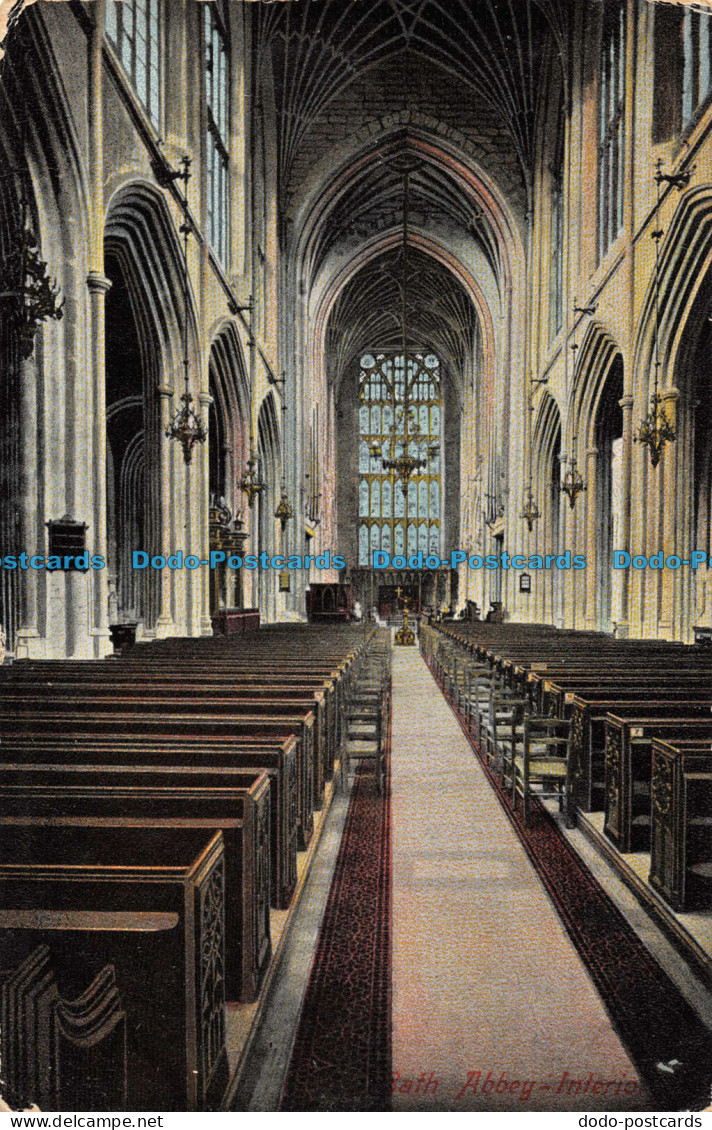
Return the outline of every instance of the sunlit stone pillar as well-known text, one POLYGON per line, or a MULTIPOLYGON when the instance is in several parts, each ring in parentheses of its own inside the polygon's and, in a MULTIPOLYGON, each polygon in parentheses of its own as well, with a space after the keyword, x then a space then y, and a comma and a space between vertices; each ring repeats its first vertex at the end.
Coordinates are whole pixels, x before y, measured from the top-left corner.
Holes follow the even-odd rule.
MULTIPOLYGON (((632 474, 632 419, 633 397, 627 394, 619 402, 623 415, 622 481, 621 546, 612 546, 613 550, 619 549, 630 550, 631 542, 631 496, 632 474)), ((630 600, 630 577, 629 570, 623 570, 621 580, 621 606, 622 614, 618 622, 617 635, 622 638, 628 637, 630 630, 629 604, 630 600)), ((612 569, 612 561, 608 567, 612 569)))

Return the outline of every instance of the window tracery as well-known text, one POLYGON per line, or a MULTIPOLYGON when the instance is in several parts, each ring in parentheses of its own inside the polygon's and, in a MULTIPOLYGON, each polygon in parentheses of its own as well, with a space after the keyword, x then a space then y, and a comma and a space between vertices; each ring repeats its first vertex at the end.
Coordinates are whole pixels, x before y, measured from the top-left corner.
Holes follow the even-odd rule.
POLYGON ((433 352, 408 354, 407 373, 403 354, 363 354, 360 364, 359 457, 359 565, 370 565, 372 551, 381 550, 393 555, 423 553, 440 555, 442 428, 442 403, 439 360, 433 352), (384 460, 394 460, 404 453, 406 409, 409 414, 408 453, 424 461, 424 466, 404 485, 394 470, 384 466, 384 460))

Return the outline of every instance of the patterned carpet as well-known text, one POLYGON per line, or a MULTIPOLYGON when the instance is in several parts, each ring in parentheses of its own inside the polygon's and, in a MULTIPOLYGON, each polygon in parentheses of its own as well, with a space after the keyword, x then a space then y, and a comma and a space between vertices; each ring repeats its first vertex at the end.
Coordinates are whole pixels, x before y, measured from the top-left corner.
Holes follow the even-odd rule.
POLYGON ((354 784, 349 811, 280 1106, 282 1111, 386 1111, 390 1109, 391 1070, 390 1047, 391 1012, 390 1005, 391 966, 390 955, 390 807, 388 786, 384 796, 378 797, 373 777, 359 773, 354 784))
MULTIPOLYGON (((362 775, 356 781, 280 1107, 283 1111, 388 1111, 391 1107, 390 787, 383 798, 377 796, 372 778, 362 775)), ((712 1081, 712 1042, 707 1029, 633 931, 542 806, 534 802, 530 829, 524 829, 520 809, 514 814, 497 778, 488 768, 458 717, 490 782, 600 994, 614 1026, 662 1110, 699 1109, 706 1106, 712 1081)))
POLYGON ((524 827, 520 805, 515 813, 497 775, 490 770, 457 710, 450 704, 502 805, 600 993, 620 1037, 662 1109, 700 1109, 708 1105, 712 1079, 712 1035, 655 960, 539 802, 533 803, 529 829, 524 827))

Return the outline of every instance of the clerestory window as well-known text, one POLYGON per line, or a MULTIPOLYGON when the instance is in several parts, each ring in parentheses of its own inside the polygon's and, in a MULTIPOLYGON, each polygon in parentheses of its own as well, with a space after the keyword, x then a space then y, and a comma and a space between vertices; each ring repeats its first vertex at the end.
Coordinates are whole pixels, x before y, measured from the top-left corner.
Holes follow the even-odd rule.
POLYGON ((229 43, 226 29, 221 20, 217 4, 204 4, 205 63, 206 79, 206 159, 207 181, 207 233, 214 252, 222 264, 227 264, 230 232, 229 154, 230 89, 229 43))
POLYGON ((683 18, 683 88, 682 123, 684 129, 691 123, 701 105, 706 101, 712 92, 710 38, 712 27, 712 20, 710 14, 691 10, 687 8, 683 18))
POLYGON ((156 129, 161 129, 161 19, 159 9, 159 0, 107 0, 105 31, 139 99, 156 129))
POLYGON ((626 30, 625 11, 622 4, 610 8, 605 15, 601 51, 599 87, 598 254, 602 260, 623 226, 625 141, 625 60, 626 30))

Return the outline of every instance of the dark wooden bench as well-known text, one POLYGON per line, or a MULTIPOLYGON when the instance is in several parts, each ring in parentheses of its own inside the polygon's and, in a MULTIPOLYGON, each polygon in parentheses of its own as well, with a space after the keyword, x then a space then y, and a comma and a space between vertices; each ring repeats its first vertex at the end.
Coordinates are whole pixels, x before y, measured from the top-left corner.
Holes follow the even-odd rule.
POLYGON ((284 699, 307 702, 312 695, 316 719, 315 727, 314 790, 317 797, 323 790, 323 782, 331 780, 342 743, 341 722, 344 700, 340 674, 329 664, 311 673, 278 672, 270 665, 262 672, 254 665, 244 669, 222 662, 211 663, 209 672, 201 665, 197 671, 186 664, 167 663, 160 660, 151 664, 129 664, 101 661, 39 661, 23 662, 0 670, 0 690, 8 685, 8 693, 15 693, 12 688, 25 688, 29 694, 70 694, 68 687, 79 687, 87 693, 97 693, 94 688, 107 687, 112 694, 133 694, 137 687, 143 695, 166 697, 190 697, 197 702, 203 697, 225 696, 262 701, 284 699))
POLYGON ((686 717, 710 718, 710 698, 675 693, 669 689, 667 694, 647 697, 642 693, 627 699, 624 690, 619 697, 604 691, 600 696, 590 693, 585 697, 571 694, 571 702, 565 704, 571 719, 571 738, 569 750, 569 765, 571 796, 576 807, 583 811, 603 811, 605 806, 605 720, 609 713, 635 715, 658 713, 662 716, 672 710, 683 709, 686 717))
POLYGON ((603 675, 592 677, 561 677, 543 680, 537 708, 540 713, 563 717, 570 713, 567 708, 573 703, 574 697, 581 699, 608 694, 612 697, 641 698, 648 696, 653 699, 660 697, 669 697, 672 687, 682 695, 701 698, 707 695, 712 702, 712 673, 701 675, 697 673, 676 672, 673 684, 669 675, 652 675, 644 671, 636 671, 627 675, 603 675))
POLYGON ((136 726, 144 727, 143 732, 155 734, 180 732, 195 736, 212 734, 224 736, 282 737, 293 733, 297 740, 297 773, 298 777, 297 830, 300 846, 306 848, 313 831, 313 810, 323 805, 323 780, 320 800, 314 796, 313 756, 315 715, 308 704, 302 709, 297 703, 247 702, 243 707, 228 699, 202 700, 196 703, 190 698, 176 699, 146 698, 136 695, 121 698, 103 695, 67 700, 42 696, 36 699, 6 694, 0 697, 0 732, 20 733, 49 717, 63 728, 74 722, 86 733, 90 732, 93 718, 102 718, 96 733, 119 733, 125 729, 135 731, 136 726))
POLYGON ((128 1109, 127 1048, 126 1014, 117 985, 115 966, 106 965, 80 990, 68 997, 62 996, 49 947, 43 944, 30 953, 17 967, 0 975, 0 1055, 2 1063, 2 1097, 12 1110, 30 1109, 34 1105, 43 1111, 116 1111, 128 1109))
POLYGON ((223 840, 220 832, 167 828, 119 828, 96 826, 76 827, 28 826, 0 836, 0 965, 5 979, 43 945, 48 946, 62 995, 71 999, 85 990, 87 981, 110 965, 116 969, 116 984, 126 1018, 126 1086, 128 1110, 188 1111, 217 1108, 228 1082, 225 1030, 223 952, 224 946, 224 873, 223 840))
POLYGON ((669 741, 653 738, 651 861, 649 882, 676 911, 712 906, 712 747, 709 741, 669 741))
POLYGON ((14 730, 10 726, 2 731, 2 749, 6 764, 73 765, 110 763, 130 769, 134 766, 163 765, 179 771, 199 774, 226 767, 254 774, 266 771, 270 778, 270 827, 272 904, 279 909, 289 906, 296 884, 297 872, 297 796, 296 741, 293 735, 262 736, 245 734, 231 737, 186 735, 178 731, 152 735, 149 727, 117 734, 115 724, 95 731, 88 717, 59 716, 50 721, 48 717, 34 723, 34 729, 14 730))
POLYGON ((266 771, 255 776, 228 769, 202 772, 198 783, 196 774, 167 771, 160 767, 136 767, 123 771, 109 765, 85 767, 81 770, 60 766, 44 769, 17 767, 0 768, 0 827, 11 825, 14 817, 52 825, 90 822, 95 820, 120 821, 126 826, 169 825, 180 819, 182 826, 219 828, 223 834, 225 853, 225 992, 228 1000, 254 1000, 271 958, 270 910, 270 783, 266 771))
POLYGON ((124 694, 102 686, 81 694, 55 694, 53 688, 35 696, 21 694, 13 687, 5 687, 0 699, 0 728, 3 718, 14 715, 24 717, 71 711, 79 716, 95 713, 115 713, 128 716, 165 714, 204 718, 231 719, 237 734, 243 721, 249 722, 252 733, 256 725, 263 725, 268 734, 292 732, 298 739, 299 804, 298 809, 300 844, 304 847, 309 843, 313 829, 313 812, 323 806, 325 784, 323 754, 324 750, 324 732, 318 730, 318 721, 325 718, 316 712, 323 703, 321 694, 273 699, 225 693, 217 697, 196 697, 176 689, 171 693, 143 693, 141 686, 124 694))
POLYGON ((712 717, 688 718, 685 706, 678 708, 664 706, 665 717, 656 717, 654 713, 636 717, 624 717, 608 713, 605 722, 605 812, 604 833, 622 853, 650 851, 651 817, 652 744, 654 737, 676 739, 712 738, 712 717))

